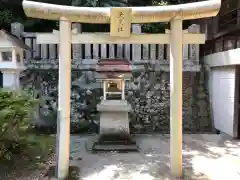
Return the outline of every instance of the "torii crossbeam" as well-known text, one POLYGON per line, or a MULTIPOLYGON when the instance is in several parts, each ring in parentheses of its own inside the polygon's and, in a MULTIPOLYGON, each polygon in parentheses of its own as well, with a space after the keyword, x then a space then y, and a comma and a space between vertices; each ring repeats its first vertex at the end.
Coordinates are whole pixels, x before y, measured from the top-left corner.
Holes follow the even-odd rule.
POLYGON ((60 33, 56 32, 52 34, 38 34, 37 43, 51 44, 59 43, 59 51, 60 55, 59 64, 59 105, 58 109, 62 111, 60 122, 60 129, 62 130, 60 136, 58 168, 58 178, 63 179, 68 175, 69 161, 70 118, 71 62, 71 43, 123 43, 140 44, 144 43, 153 44, 170 44, 170 136, 170 145, 171 171, 174 176, 178 177, 182 177, 182 74, 183 44, 202 44, 205 40, 204 36, 200 34, 185 34, 182 29, 182 24, 183 20, 187 20, 203 18, 215 16, 218 14, 221 4, 221 0, 211 0, 178 5, 164 6, 134 7, 117 8, 105 7, 91 8, 93 7, 77 7, 57 5, 24 0, 22 5, 27 16, 37 18, 53 20, 60 20, 60 33), (130 27, 131 23, 151 23, 153 22, 170 22, 171 30, 165 34, 144 34, 138 35, 130 33, 130 27), (111 30, 110 34, 76 34, 71 32, 71 22, 93 23, 107 23, 111 24, 111 30))
MULTIPOLYGON (((124 38, 118 37, 114 37, 110 36, 110 33, 75 33, 73 29, 72 33, 71 42, 73 44, 80 44, 78 43, 85 44, 134 44, 170 44, 170 33, 168 34, 131 34, 130 37, 124 38)), ((60 40, 59 31, 53 31, 53 33, 37 33, 37 44, 59 44, 60 40)), ((182 34, 183 38, 183 44, 204 44, 205 42, 205 34, 193 33, 184 33, 182 34)))

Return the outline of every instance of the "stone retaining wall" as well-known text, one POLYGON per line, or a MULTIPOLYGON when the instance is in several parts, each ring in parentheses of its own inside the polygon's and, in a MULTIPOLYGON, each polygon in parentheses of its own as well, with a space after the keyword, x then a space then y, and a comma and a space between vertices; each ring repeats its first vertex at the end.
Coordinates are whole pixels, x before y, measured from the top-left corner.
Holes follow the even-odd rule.
MULTIPOLYGON (((129 83, 129 86, 126 92, 126 96, 129 102, 132 106, 133 110, 130 114, 132 132, 169 132, 170 99, 169 84, 169 72, 148 72, 146 71, 141 73, 135 73, 133 81, 129 83)), ((198 72, 183 72, 183 127, 185 132, 193 133, 211 131, 211 121, 209 113, 209 107, 207 90, 204 87, 204 80, 203 71, 198 72)), ((96 105, 100 100, 102 92, 100 86, 96 83, 94 78, 89 78, 87 73, 79 71, 72 71, 72 115, 71 119, 72 123, 72 131, 75 127, 76 131, 84 129, 83 131, 93 131, 93 127, 98 127, 99 119, 99 115, 96 110, 96 105)), ((55 126, 56 124, 57 111, 58 83, 58 71, 38 71, 28 70, 25 74, 21 81, 24 88, 30 91, 35 96, 39 96, 42 101, 41 102, 40 110, 36 112, 36 124, 39 126, 55 126)))

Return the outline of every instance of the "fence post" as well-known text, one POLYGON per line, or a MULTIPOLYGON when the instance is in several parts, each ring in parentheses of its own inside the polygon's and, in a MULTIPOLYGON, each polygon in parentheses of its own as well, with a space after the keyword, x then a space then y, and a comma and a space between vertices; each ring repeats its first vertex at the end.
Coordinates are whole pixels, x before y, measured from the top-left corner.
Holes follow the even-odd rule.
MULTIPOLYGON (((73 44, 72 47, 72 53, 73 53, 72 55, 73 61, 77 60, 82 59, 82 44, 73 44)), ((72 23, 72 29, 75 29, 76 31, 76 33, 82 33, 82 25, 79 23, 72 23)))
MULTIPOLYGON (((169 64, 170 62, 170 44, 165 44, 166 48, 166 60, 169 64)), ((170 32, 170 30, 169 29, 165 29, 165 34, 169 34, 170 32)))
POLYGON ((11 24, 11 33, 16 36, 20 38, 22 34, 24 31, 24 25, 20 23, 16 22, 12 23, 11 24))
MULTIPOLYGON (((188 54, 189 50, 189 44, 184 44, 183 47, 183 65, 184 63, 185 62, 189 60, 189 52, 188 54)), ((184 30, 183 33, 189 33, 188 29, 186 30, 184 30)))
MULTIPOLYGON (((136 61, 141 60, 141 44, 133 44, 132 47, 133 45, 132 52, 132 61, 136 61)), ((132 32, 137 34, 141 34, 141 25, 139 24, 133 24, 132 27, 132 32)))
POLYGON ((164 59, 164 44, 158 44, 158 55, 157 59, 160 61, 163 61, 164 59))
MULTIPOLYGON (((199 45, 197 44, 190 44, 189 47, 190 47, 189 52, 190 54, 189 59, 193 61, 194 64, 199 64, 199 45)), ((199 33, 200 31, 200 26, 196 24, 192 24, 188 29, 189 33, 199 33)))

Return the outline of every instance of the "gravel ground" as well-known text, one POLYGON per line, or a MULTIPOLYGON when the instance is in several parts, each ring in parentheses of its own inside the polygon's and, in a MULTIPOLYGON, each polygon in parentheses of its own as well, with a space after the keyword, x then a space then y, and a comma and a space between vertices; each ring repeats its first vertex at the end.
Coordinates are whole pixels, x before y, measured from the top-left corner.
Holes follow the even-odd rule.
MULTIPOLYGON (((80 174, 81 176, 79 180, 143 180, 175 180, 170 174, 169 165, 169 135, 137 135, 136 138, 137 143, 141 150, 139 153, 107 153, 93 154, 87 151, 85 146, 87 141, 91 141, 93 136, 71 136, 71 150, 72 164, 80 167, 80 174)), ((189 180, 193 179, 202 180, 229 180, 227 179, 235 180, 240 179, 240 142, 231 140, 229 137, 222 135, 206 135, 184 135, 183 140, 183 157, 184 179, 189 180)))
MULTIPOLYGON (((138 135, 135 137, 138 145, 140 148, 140 152, 128 153, 114 153, 114 152, 94 154, 86 150, 86 142, 92 140, 95 136, 82 136, 71 136, 71 165, 80 166, 80 176, 79 180, 176 180, 170 175, 169 154, 169 135, 138 135)), ((184 135, 183 140, 183 158, 184 180, 240 180, 240 141, 235 141, 228 137, 223 135, 184 135)), ((48 180, 44 175, 49 165, 53 163, 55 157, 52 157, 42 170, 37 170, 33 172, 21 172, 22 176, 15 177, 14 174, 8 176, 8 178, 3 180, 48 180)))

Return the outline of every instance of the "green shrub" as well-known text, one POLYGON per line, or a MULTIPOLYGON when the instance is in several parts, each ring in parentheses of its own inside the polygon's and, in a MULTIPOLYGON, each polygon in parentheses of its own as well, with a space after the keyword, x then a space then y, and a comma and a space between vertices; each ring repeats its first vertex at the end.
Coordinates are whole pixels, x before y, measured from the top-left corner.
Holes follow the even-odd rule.
POLYGON ((22 144, 28 144, 24 142, 26 142, 28 134, 28 131, 31 126, 32 121, 31 117, 34 110, 38 102, 38 100, 32 97, 24 92, 4 90, 5 89, 0 89, 0 146, 0 159, 11 159, 12 154, 17 152, 20 148, 22 144))

